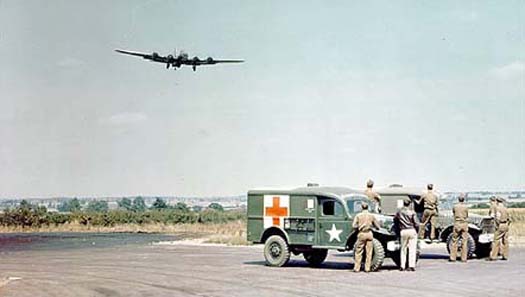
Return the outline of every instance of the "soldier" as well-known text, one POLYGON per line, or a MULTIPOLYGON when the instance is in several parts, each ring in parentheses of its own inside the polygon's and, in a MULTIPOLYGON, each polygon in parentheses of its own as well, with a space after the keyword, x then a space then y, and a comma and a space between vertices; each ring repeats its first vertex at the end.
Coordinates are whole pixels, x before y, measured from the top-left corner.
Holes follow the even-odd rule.
POLYGON ((374 183, 372 179, 371 181, 370 178, 367 182, 367 187, 364 193, 368 198, 370 200, 374 202, 375 207, 375 211, 379 213, 381 212, 381 197, 378 193, 373 190, 374 183))
POLYGON ((450 251, 450 255, 449 262, 455 262, 457 258, 458 240, 460 238, 462 239, 461 254, 461 262, 467 262, 468 242, 468 206, 464 203, 465 199, 465 195, 461 194, 458 198, 459 203, 453 206, 454 223, 452 239, 452 246, 450 251))
POLYGON ((502 260, 508 260, 508 251, 509 245, 508 238, 508 234, 510 222, 510 218, 507 209, 503 203, 504 199, 500 197, 496 197, 497 203, 495 216, 496 230, 494 236, 494 240, 492 244, 491 254, 489 260, 493 261, 497 259, 498 253, 502 253, 502 260))
POLYGON ((355 216, 353 223, 353 228, 358 229, 358 233, 356 247, 355 252, 355 260, 354 271, 359 273, 361 266, 361 262, 362 258, 363 250, 366 246, 366 251, 365 272, 370 272, 371 266, 372 257, 373 249, 373 238, 372 227, 379 228, 380 226, 378 222, 374 216, 368 212, 368 204, 364 202, 362 204, 362 212, 355 216))
POLYGON ((408 249, 409 266, 408 271, 415 271, 416 260, 417 244, 417 230, 419 226, 419 222, 416 217, 415 212, 409 209, 411 202, 410 198, 406 198, 403 202, 403 207, 397 212, 395 216, 395 220, 397 224, 400 231, 401 244, 400 259, 401 266, 399 271, 404 271, 406 267, 407 249, 408 249))
POLYGON ((495 218, 497 203, 496 198, 495 196, 491 196, 490 199, 490 207, 488 215, 493 218, 495 218))
POLYGON ((424 206, 424 210, 422 219, 422 223, 420 227, 419 234, 419 238, 423 239, 425 234, 425 230, 428 223, 430 223, 431 226, 430 241, 435 241, 435 231, 438 207, 438 200, 437 196, 433 191, 433 184, 427 184, 427 193, 423 194, 417 203, 421 203, 423 200, 424 206))

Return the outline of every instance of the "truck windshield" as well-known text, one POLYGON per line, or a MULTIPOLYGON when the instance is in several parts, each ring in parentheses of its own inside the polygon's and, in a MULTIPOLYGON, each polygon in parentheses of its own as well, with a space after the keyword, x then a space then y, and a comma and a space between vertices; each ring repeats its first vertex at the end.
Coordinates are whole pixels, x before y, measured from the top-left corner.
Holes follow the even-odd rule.
POLYGON ((362 208, 361 206, 363 202, 367 203, 368 205, 368 210, 371 212, 375 212, 375 208, 372 202, 367 199, 367 198, 360 196, 348 196, 350 197, 345 197, 345 200, 350 214, 357 213, 361 212, 362 208))

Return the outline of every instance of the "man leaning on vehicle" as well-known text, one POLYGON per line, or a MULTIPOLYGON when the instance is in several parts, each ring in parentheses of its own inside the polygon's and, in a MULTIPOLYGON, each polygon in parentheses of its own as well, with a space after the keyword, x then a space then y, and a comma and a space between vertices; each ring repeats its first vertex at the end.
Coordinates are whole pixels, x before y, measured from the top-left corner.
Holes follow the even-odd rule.
POLYGON ((417 203, 424 202, 424 210, 422 219, 422 223, 420 227, 419 234, 419 239, 423 239, 425 234, 425 229, 427 224, 430 223, 431 227, 430 237, 430 241, 436 241, 435 236, 435 232, 437 220, 438 208, 438 200, 437 196, 433 191, 433 184, 427 184, 427 193, 423 194, 417 203))

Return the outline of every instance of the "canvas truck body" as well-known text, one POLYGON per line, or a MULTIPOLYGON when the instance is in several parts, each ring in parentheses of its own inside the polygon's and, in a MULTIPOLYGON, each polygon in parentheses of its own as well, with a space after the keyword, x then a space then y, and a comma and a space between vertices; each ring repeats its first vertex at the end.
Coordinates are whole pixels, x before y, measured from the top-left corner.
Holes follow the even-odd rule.
MULTIPOLYGON (((323 262, 329 249, 343 251, 353 250, 357 234, 352 225, 355 215, 360 212, 362 203, 372 204, 362 192, 342 187, 321 187, 315 186, 288 190, 266 189, 248 191, 247 224, 247 237, 249 242, 265 244, 265 257, 269 265, 281 266, 287 263, 290 253, 297 255, 302 254, 311 265, 318 265, 323 262)), ((381 265, 384 257, 391 257, 395 259, 399 253, 396 235, 391 230, 392 218, 378 214, 374 214, 382 226, 379 230, 375 230, 374 262, 376 269, 381 265)))

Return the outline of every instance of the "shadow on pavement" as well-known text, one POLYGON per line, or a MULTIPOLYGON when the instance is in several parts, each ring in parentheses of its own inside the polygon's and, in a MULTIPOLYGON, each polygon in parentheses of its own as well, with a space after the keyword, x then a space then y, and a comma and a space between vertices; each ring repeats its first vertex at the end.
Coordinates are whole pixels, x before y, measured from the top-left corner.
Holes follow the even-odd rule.
MULTIPOLYGON (((353 270, 354 266, 354 263, 331 262, 329 261, 325 262, 318 267, 310 267, 306 261, 295 260, 291 260, 283 267, 292 268, 305 268, 318 269, 341 270, 353 270)), ((265 261, 247 261, 242 264, 249 265, 266 266, 265 261)), ((380 270, 398 270, 397 266, 385 264, 381 266, 380 270)))

